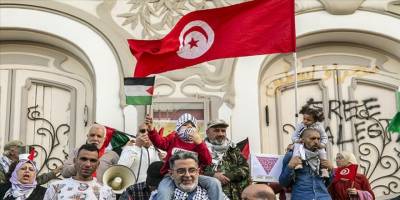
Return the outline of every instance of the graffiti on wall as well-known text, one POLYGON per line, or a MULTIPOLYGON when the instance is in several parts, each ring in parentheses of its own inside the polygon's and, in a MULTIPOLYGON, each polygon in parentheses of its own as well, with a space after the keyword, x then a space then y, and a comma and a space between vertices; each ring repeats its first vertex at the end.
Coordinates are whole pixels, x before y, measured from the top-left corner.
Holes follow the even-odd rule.
MULTIPOLYGON (((318 79, 324 80, 328 80, 334 78, 335 70, 341 67, 334 65, 332 66, 313 66, 310 71, 299 72, 297 75, 297 81, 306 81, 318 79), (318 72, 322 72, 321 76, 318 72)), ((338 75, 337 80, 338 83, 343 83, 347 78, 362 77, 367 76, 376 73, 380 70, 376 66, 371 68, 360 66, 353 66, 351 70, 345 70, 342 74, 338 75)), ((293 75, 285 76, 272 81, 268 85, 267 83, 266 92, 267 96, 274 96, 277 88, 291 84, 294 84, 295 80, 294 74, 293 75)))
MULTIPOLYGON (((400 140, 400 134, 398 134, 396 140, 390 133, 386 131, 390 119, 381 116, 380 107, 377 98, 367 98, 360 100, 329 100, 327 107, 326 119, 325 122, 328 126, 326 126, 325 130, 329 138, 330 143, 334 146, 338 146, 349 143, 353 143, 357 147, 360 164, 361 169, 368 178, 374 191, 381 191, 381 194, 375 194, 378 196, 392 194, 400 194, 399 185, 400 187, 400 145, 396 145, 400 140), (340 122, 334 127, 329 126, 329 120, 337 119, 340 122), (352 130, 347 130, 350 125, 352 130)), ((312 107, 322 109, 324 105, 321 101, 315 101, 311 99, 307 102, 312 107)), ((294 130, 294 126, 290 124, 284 124, 282 128, 283 132, 290 135, 294 130)))

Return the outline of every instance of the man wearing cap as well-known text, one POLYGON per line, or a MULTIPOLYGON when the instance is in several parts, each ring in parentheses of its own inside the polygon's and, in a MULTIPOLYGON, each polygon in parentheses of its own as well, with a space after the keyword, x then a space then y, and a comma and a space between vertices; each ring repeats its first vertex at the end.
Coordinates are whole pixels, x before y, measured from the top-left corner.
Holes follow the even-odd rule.
POLYGON ((213 120, 208 123, 206 132, 207 136, 205 141, 212 156, 212 164, 205 168, 204 174, 210 176, 217 178, 221 182, 223 189, 224 193, 232 200, 239 200, 242 192, 245 187, 248 186, 250 181, 249 177, 249 167, 246 160, 242 155, 240 149, 231 141, 226 137, 226 130, 229 125, 222 119, 213 120))
POLYGON ((0 183, 2 183, 6 180, 5 175, 9 170, 9 168, 12 162, 17 162, 19 159, 19 150, 22 146, 23 148, 23 143, 21 141, 17 140, 13 140, 5 144, 4 149, 3 155, 0 156, 0 183))
POLYGON ((128 200, 132 199, 137 200, 148 200, 150 197, 152 192, 156 190, 163 177, 160 172, 161 166, 162 168, 163 162, 161 161, 156 161, 152 163, 148 166, 147 172, 147 176, 145 181, 144 182, 140 182, 130 186, 124 191, 119 199, 120 200, 128 200))

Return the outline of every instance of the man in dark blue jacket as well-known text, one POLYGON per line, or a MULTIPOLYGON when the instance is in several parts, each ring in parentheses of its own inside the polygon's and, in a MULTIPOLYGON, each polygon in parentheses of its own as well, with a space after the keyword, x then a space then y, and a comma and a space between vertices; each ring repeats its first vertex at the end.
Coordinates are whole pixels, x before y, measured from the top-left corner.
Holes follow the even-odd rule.
POLYGON ((321 177, 321 168, 326 168, 332 171, 332 166, 331 162, 327 160, 323 161, 320 160, 318 154, 318 150, 320 142, 320 136, 319 131, 315 129, 310 128, 305 130, 302 135, 306 156, 306 160, 303 162, 300 158, 292 156, 292 151, 289 151, 285 156, 283 162, 283 166, 281 174, 279 178, 279 182, 282 186, 287 187, 292 187, 292 200, 300 200, 304 199, 315 200, 332 200, 328 192, 326 186, 329 180, 321 177), (303 168, 295 170, 294 167, 300 164, 303 164, 303 168))

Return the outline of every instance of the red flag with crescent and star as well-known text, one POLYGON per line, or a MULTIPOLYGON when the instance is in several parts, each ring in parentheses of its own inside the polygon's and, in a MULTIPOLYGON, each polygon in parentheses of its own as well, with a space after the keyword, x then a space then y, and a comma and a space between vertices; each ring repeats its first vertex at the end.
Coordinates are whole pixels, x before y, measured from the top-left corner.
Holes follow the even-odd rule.
POLYGON ((349 165, 344 167, 338 167, 335 172, 334 178, 334 182, 335 181, 342 179, 346 179, 349 180, 354 181, 356 176, 357 172, 358 165, 352 164, 349 165))
POLYGON ((128 41, 131 52, 137 60, 134 77, 145 77, 151 74, 156 74, 164 72, 183 68, 214 59, 267 54, 294 52, 296 47, 295 33, 294 0, 254 0, 246 2, 219 8, 195 11, 183 16, 170 32, 162 40, 141 40, 129 39, 128 41))

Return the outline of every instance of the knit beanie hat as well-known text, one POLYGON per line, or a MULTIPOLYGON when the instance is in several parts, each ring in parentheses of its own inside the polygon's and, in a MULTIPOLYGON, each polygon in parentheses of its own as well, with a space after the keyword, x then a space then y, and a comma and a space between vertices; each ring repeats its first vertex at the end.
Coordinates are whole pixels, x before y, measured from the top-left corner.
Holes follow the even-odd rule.
POLYGON ((190 121, 194 126, 195 127, 197 127, 197 121, 195 117, 188 113, 185 113, 181 115, 178 119, 176 123, 176 129, 174 130, 178 131, 181 127, 185 123, 190 121))

